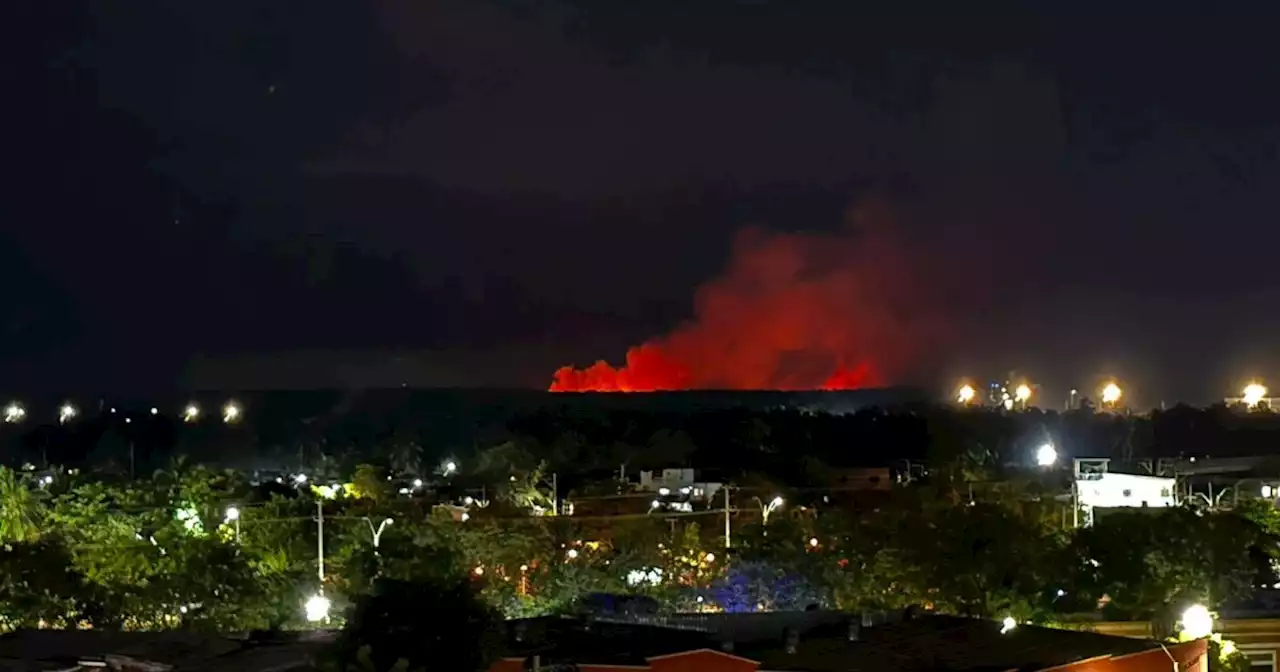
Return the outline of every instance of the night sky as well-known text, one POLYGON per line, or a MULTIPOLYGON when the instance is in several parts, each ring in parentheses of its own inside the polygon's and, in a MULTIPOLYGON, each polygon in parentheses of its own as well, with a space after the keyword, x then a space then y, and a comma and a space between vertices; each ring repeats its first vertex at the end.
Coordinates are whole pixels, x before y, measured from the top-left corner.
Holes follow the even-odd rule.
POLYGON ((1014 368, 1060 395, 1114 374, 1144 404, 1217 399, 1254 375, 1279 382, 1280 275, 1275 267, 1280 209, 1280 59, 1273 3, 798 2, 794 0, 455 0, 107 2, 19 0, 5 44, 5 196, 0 201, 0 375, 5 389, 142 389, 150 387, 546 386, 560 364, 622 359, 628 347, 668 332, 693 314, 696 288, 720 276, 731 259, 736 232, 748 227, 821 236, 845 230, 851 213, 873 202, 877 227, 891 234, 916 291, 894 306, 920 328, 896 334, 895 355, 910 359, 887 382, 938 385, 964 374, 984 380, 1014 368))

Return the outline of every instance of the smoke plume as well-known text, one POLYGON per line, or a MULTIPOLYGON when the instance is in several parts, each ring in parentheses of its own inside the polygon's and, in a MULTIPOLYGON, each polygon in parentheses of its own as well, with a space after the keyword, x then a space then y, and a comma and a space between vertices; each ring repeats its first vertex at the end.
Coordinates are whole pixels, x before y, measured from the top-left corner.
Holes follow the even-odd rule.
POLYGON ((615 368, 603 360, 581 370, 568 365, 555 372, 551 392, 634 392, 695 389, 766 390, 857 389, 895 383, 924 351, 935 332, 913 274, 892 234, 889 218, 880 209, 856 211, 839 232, 815 234, 773 232, 752 227, 737 234, 730 263, 724 274, 697 289, 694 318, 668 334, 630 348, 623 366, 615 368))

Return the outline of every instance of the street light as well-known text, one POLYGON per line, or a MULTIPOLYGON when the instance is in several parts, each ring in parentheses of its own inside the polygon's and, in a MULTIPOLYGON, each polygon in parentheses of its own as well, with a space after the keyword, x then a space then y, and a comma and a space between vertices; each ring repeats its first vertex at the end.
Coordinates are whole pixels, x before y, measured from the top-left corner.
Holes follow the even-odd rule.
POLYGON ((367 524, 372 534, 373 545, 375 554, 378 554, 378 549, 380 545, 380 539, 386 527, 393 524, 393 519, 389 518, 382 520, 376 528, 370 518, 366 517, 363 519, 367 524))
POLYGON ((11 402, 4 410, 4 422, 15 423, 20 421, 25 417, 26 413, 25 409, 17 402, 11 402))
POLYGON ((1111 406, 1115 406, 1121 399, 1123 392, 1117 383, 1113 382, 1108 382, 1103 388, 1101 392, 1101 399, 1104 405, 1111 406))
POLYGON ((229 424, 238 421, 242 414, 242 410, 236 402, 230 400, 223 408, 223 418, 224 422, 229 424))
POLYGON ((1017 624, 1016 620, 1011 616, 1006 616, 1001 622, 1001 626, 1000 634, 1006 634, 1016 628, 1017 624))
POLYGON ((184 422, 190 423, 195 421, 198 418, 200 411, 197 405, 193 403, 189 403, 184 409, 183 414, 183 418, 184 422))
POLYGON ((458 470, 458 466, 456 462, 451 460, 446 462, 442 466, 442 471, 444 475, 448 476, 454 474, 458 470))
MULTIPOLYGON (((775 497, 766 504, 766 503, 761 502, 762 517, 762 524, 767 525, 768 519, 772 512, 784 504, 784 499, 780 496, 775 496, 775 497)), ((757 497, 758 503, 760 501, 757 497)))
POLYGON ((1250 407, 1256 407, 1268 396, 1268 388, 1260 383, 1254 382, 1247 385, 1243 391, 1243 402, 1250 407))
POLYGON ((1058 456, 1056 449, 1051 443, 1044 443, 1037 448, 1036 455, 1036 461, 1039 467, 1051 467, 1057 462, 1058 456))
POLYGON ((238 544, 240 540, 240 523, 241 511, 237 506, 233 505, 227 507, 225 511, 225 522, 230 522, 234 523, 234 530, 235 540, 238 544))
POLYGON ((318 622, 324 620, 328 617, 331 606, 331 601, 320 592, 306 600, 304 607, 307 620, 313 622, 318 622))
POLYGON ((78 412, 75 406, 68 402, 63 404, 60 408, 59 413, 59 423, 64 424, 76 416, 78 412))
POLYGON ((1180 621, 1182 634, 1191 639, 1198 639, 1209 637, 1213 631, 1213 615, 1205 606, 1197 604, 1187 608, 1183 613, 1180 621))
POLYGON ((959 389, 957 393, 957 399, 960 404, 966 405, 972 402, 976 396, 976 391, 970 384, 964 384, 959 389))
POLYGON ((1032 398, 1032 389, 1028 384, 1024 383, 1018 385, 1015 390, 1015 400, 1020 403, 1025 404, 1032 398))

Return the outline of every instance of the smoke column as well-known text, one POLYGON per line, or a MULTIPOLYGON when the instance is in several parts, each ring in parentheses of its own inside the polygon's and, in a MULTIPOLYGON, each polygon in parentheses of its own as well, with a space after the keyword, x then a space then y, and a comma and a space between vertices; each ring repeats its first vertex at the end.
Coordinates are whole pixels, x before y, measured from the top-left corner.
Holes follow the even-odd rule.
POLYGON ((695 317, 668 334, 630 348, 624 365, 616 368, 602 360, 582 370, 566 365, 555 372, 551 392, 634 392, 702 389, 763 390, 853 389, 891 384, 923 353, 936 328, 930 321, 914 277, 892 237, 887 216, 860 211, 851 216, 845 228, 835 233, 810 234, 772 232, 752 227, 737 234, 730 263, 724 274, 700 287, 695 296, 695 317))

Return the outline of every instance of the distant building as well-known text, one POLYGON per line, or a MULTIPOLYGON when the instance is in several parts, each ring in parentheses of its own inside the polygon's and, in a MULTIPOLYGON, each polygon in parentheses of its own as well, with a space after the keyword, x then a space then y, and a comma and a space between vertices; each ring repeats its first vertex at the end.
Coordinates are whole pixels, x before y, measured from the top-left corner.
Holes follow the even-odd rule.
POLYGON ((1083 515, 1082 525, 1087 526, 1092 525, 1095 509, 1124 508, 1169 508, 1177 505, 1177 482, 1176 478, 1113 472, 1109 470, 1110 459, 1075 459, 1074 464, 1073 496, 1077 507, 1083 515))
POLYGON ((667 469, 639 472, 639 490, 655 493, 663 497, 683 498, 693 502, 714 498, 724 483, 703 481, 697 478, 697 472, 691 468, 671 468, 667 469))

